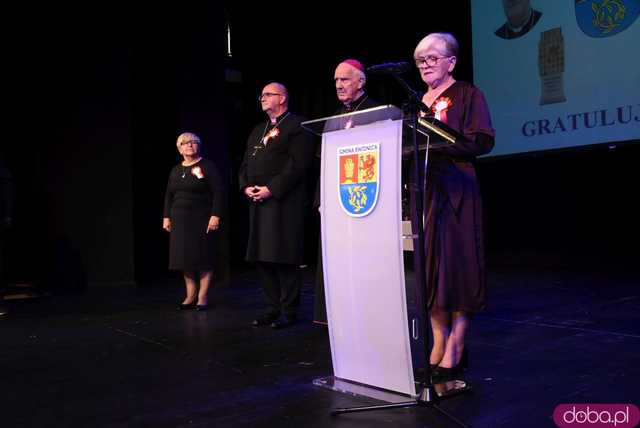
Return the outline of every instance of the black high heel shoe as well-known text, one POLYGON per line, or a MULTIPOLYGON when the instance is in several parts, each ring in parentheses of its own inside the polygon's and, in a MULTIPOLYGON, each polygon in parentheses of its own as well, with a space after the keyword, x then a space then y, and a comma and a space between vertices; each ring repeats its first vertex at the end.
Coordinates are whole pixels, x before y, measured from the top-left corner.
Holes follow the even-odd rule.
POLYGON ((431 377, 432 383, 435 384, 440 383, 444 383, 449 381, 454 380, 458 377, 458 372, 457 367, 448 368, 437 366, 432 372, 431 377))
POLYGON ((432 371, 432 383, 442 383, 457 379, 464 371, 469 365, 469 361, 468 352, 466 348, 465 348, 458 363, 453 367, 449 368, 438 366, 432 371))
MULTIPOLYGON (((415 370, 414 376, 421 381, 424 377, 426 370, 426 368, 420 367, 415 370)), ((429 370, 430 377, 433 377, 433 373, 439 368, 438 364, 429 364, 430 369, 429 370)))
MULTIPOLYGON (((415 374, 417 378, 422 379, 423 379, 426 369, 426 367, 424 368, 421 367, 416 370, 415 374)), ((429 373, 431 377, 432 377, 435 370, 439 367, 438 363, 434 364, 430 363, 429 366, 429 373)))

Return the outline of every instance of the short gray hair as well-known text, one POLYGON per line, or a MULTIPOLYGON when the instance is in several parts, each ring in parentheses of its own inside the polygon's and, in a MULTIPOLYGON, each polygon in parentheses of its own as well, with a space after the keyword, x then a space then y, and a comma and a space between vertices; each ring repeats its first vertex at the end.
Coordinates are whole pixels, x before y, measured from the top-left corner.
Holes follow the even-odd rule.
POLYGON ((422 50, 435 39, 436 40, 443 42, 446 52, 442 52, 448 56, 458 56, 459 46, 458 42, 454 36, 451 33, 438 32, 434 33, 430 33, 419 42, 415 49, 414 54, 414 58, 418 52, 422 50))

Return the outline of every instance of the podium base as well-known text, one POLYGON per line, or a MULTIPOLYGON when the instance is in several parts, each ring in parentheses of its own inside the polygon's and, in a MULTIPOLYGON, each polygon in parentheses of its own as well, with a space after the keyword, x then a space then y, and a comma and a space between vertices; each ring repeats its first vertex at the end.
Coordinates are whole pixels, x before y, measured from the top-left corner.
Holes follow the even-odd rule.
POLYGON ((313 380, 313 385, 334 391, 350 395, 370 398, 391 404, 410 403, 417 397, 413 396, 378 388, 368 385, 346 380, 333 376, 321 378, 313 380))
MULTIPOLYGON (((423 388, 417 396, 406 395, 338 378, 334 376, 316 379, 312 382, 316 386, 351 395, 372 398, 387 404, 352 407, 348 408, 336 408, 331 411, 331 415, 377 410, 386 410, 400 408, 423 406, 428 406, 435 409, 443 415, 462 427, 468 427, 464 423, 435 404, 437 400, 444 399, 470 391, 471 387, 466 381, 456 380, 431 385, 423 388)), ((419 388, 421 384, 417 383, 415 387, 419 388)))

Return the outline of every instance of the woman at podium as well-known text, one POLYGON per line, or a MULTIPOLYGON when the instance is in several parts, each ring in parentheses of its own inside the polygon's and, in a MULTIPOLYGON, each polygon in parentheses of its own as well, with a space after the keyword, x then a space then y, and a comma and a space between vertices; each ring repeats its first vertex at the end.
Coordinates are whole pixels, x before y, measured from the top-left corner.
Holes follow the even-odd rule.
POLYGON ((458 54, 458 42, 450 33, 432 33, 420 41, 414 52, 414 59, 421 77, 428 87, 421 99, 436 118, 462 134, 455 144, 430 150, 425 192, 425 267, 428 303, 434 340, 430 358, 435 383, 455 378, 467 366, 467 350, 465 346, 465 335, 473 314, 484 309, 486 284, 484 262, 480 194, 474 165, 475 157, 490 152, 493 147, 495 134, 491 124, 489 109, 482 92, 470 83, 457 81, 453 76, 458 54))

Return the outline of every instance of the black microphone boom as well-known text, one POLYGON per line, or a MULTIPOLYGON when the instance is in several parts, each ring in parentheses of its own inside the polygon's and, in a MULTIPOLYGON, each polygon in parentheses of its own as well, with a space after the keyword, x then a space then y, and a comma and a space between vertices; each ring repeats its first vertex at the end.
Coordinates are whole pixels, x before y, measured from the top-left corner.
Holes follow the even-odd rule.
POLYGON ((407 72, 411 69, 411 64, 407 62, 399 62, 395 63, 385 63, 371 66, 367 68, 367 71, 373 73, 382 73, 401 74, 407 72))

